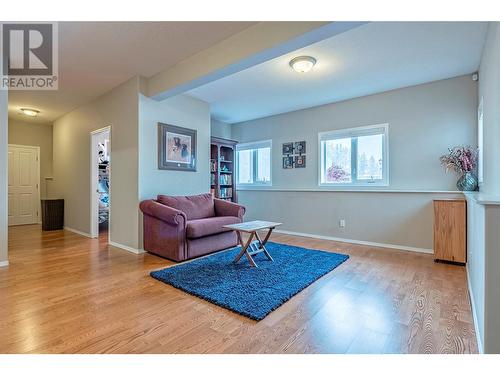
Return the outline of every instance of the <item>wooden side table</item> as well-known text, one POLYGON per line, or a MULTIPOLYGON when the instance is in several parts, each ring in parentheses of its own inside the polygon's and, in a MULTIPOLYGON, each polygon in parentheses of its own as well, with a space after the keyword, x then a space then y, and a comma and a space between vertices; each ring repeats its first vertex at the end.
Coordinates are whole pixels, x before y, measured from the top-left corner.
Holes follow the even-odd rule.
POLYGON ((282 223, 263 221, 252 221, 243 223, 223 226, 225 228, 236 231, 238 239, 242 249, 234 260, 234 263, 238 263, 242 256, 245 254, 252 267, 258 267, 253 258, 252 257, 259 253, 263 252, 270 261, 274 260, 267 250, 265 246, 271 235, 273 230, 282 223), (260 230, 264 230, 267 229, 268 231, 263 241, 257 232, 260 230), (249 233, 250 235, 246 243, 243 242, 242 233, 249 233), (256 240, 253 240, 255 236, 256 240))

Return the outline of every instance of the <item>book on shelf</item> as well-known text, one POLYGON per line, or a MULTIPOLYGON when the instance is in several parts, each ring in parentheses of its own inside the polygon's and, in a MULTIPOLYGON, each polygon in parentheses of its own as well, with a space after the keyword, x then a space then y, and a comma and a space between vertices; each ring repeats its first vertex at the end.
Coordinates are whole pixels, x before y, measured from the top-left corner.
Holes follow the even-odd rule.
POLYGON ((232 185, 232 175, 230 174, 222 174, 224 175, 220 175, 219 180, 219 184, 222 185, 232 185))
POLYGON ((216 183, 216 176, 215 174, 211 174, 211 184, 213 187, 216 183))
POLYGON ((217 164, 216 160, 212 159, 210 161, 210 171, 212 172, 216 172, 217 170, 217 164))
POLYGON ((222 198, 232 198, 233 189, 231 188, 221 188, 220 191, 219 197, 222 198))
POLYGON ((229 169, 226 165, 222 165, 220 169, 220 172, 223 173, 230 173, 232 172, 230 168, 229 169))

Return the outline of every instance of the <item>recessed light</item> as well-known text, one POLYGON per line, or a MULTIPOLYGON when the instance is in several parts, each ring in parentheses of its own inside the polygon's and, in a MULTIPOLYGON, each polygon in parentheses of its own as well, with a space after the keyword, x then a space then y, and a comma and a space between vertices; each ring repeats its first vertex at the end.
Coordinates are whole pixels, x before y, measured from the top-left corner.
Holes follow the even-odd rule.
POLYGON ((41 112, 39 111, 34 109, 26 108, 22 108, 19 110, 21 110, 23 114, 31 117, 35 117, 41 112))
POLYGON ((316 59, 310 56, 300 56, 292 59, 289 64, 292 68, 294 70, 299 73, 305 73, 310 71, 316 63, 316 59))

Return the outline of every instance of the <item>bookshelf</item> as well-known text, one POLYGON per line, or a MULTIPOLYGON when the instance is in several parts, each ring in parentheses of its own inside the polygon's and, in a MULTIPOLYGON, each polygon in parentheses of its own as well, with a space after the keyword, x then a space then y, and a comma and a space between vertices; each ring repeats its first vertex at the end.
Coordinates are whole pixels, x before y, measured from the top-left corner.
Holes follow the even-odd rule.
POLYGON ((211 137, 210 158, 210 167, 211 191, 214 197, 234 202, 238 201, 236 198, 235 177, 234 173, 235 171, 236 141, 215 137, 211 137))

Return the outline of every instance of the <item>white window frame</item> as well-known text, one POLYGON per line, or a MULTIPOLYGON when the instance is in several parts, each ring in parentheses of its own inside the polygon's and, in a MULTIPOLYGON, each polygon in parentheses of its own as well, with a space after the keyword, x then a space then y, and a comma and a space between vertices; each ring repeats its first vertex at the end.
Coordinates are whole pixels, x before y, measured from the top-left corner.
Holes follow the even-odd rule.
POLYGON ((343 188, 348 187, 389 186, 389 123, 365 126, 322 132, 318 134, 318 186, 327 187, 333 188, 338 187, 343 188), (384 134, 382 151, 383 159, 382 174, 383 178, 380 180, 369 181, 363 180, 357 180, 357 140, 353 140, 351 146, 351 168, 352 182, 346 183, 322 182, 322 175, 326 156, 321 142, 335 139, 356 138, 361 136, 374 135, 376 134, 384 134))
POLYGON ((477 165, 478 179, 479 186, 482 186, 484 182, 484 129, 483 118, 484 98, 482 95, 478 106, 478 135, 477 133, 478 141, 478 161, 477 165))
POLYGON ((236 178, 236 187, 267 187, 272 186, 272 160, 273 162, 272 153, 272 141, 270 138, 269 140, 255 141, 257 142, 240 143, 236 145, 236 155, 235 160, 236 164, 235 168, 236 174, 234 177, 236 178), (257 164, 256 155, 254 152, 254 158, 253 163, 254 167, 252 172, 254 183, 239 183, 239 151, 250 150, 255 150, 261 148, 270 148, 270 180, 266 182, 256 182, 257 170, 257 164))

